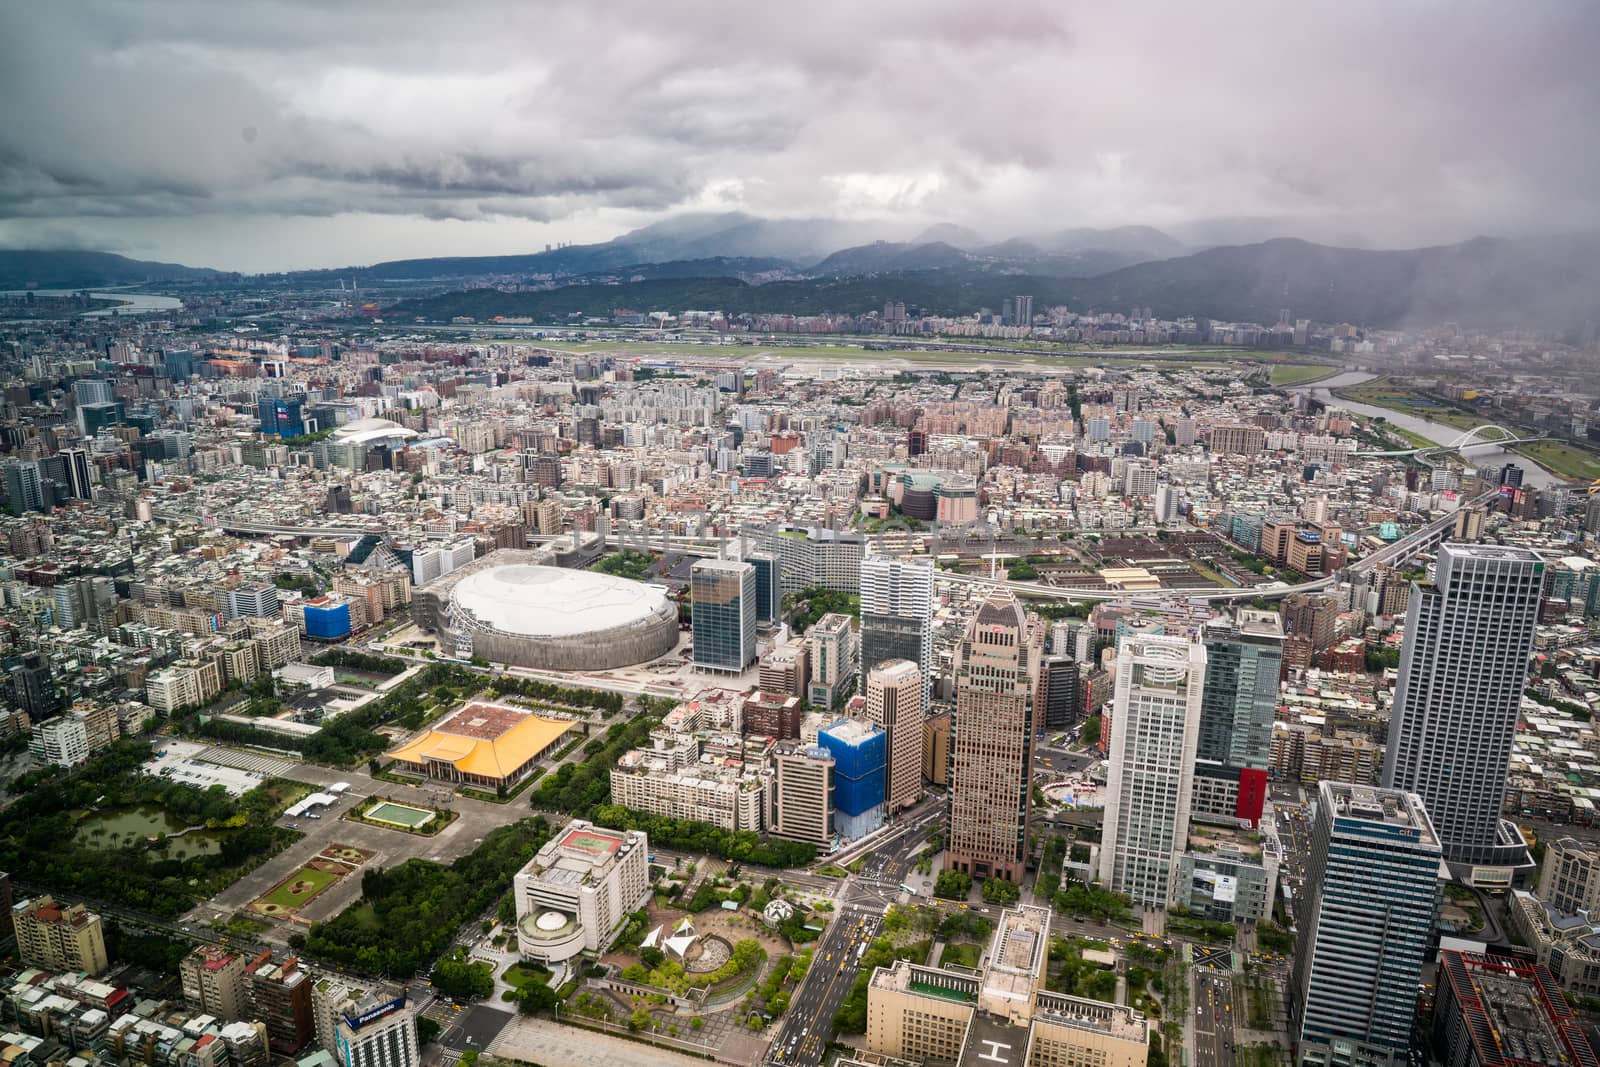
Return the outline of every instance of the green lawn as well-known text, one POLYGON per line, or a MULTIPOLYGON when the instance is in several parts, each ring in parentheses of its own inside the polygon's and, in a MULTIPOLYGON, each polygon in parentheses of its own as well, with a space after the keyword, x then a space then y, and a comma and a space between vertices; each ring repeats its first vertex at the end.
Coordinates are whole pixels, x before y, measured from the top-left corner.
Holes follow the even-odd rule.
POLYGON ((313 897, 335 882, 339 876, 332 873, 309 867, 302 867, 262 899, 268 903, 291 909, 302 907, 313 897), (298 892, 293 888, 297 885, 302 886, 298 892))
POLYGON ((1239 1046, 1235 1053, 1234 1060, 1237 1067, 1276 1067, 1287 1062, 1287 1057, 1283 1050, 1274 1045, 1262 1043, 1239 1046))
MULTIPOLYGON (((1263 1030, 1270 1029, 1273 1024, 1274 1012, 1277 1000, 1276 993, 1271 980, 1256 974, 1245 981, 1244 986, 1246 1013, 1246 1025, 1252 1029, 1263 1030)), ((1235 990, 1237 994, 1241 983, 1235 981, 1235 990)))
POLYGON ((1525 456, 1561 477, 1578 481, 1592 481, 1600 477, 1600 459, 1593 454, 1563 442, 1547 441, 1514 446, 1514 451, 1525 456))
POLYGON ((1302 384, 1334 375, 1338 372, 1337 368, 1321 365, 1287 364, 1274 364, 1270 370, 1270 381, 1273 386, 1286 386, 1302 384))
POLYGON ((550 978, 550 972, 528 968, 521 964, 513 964, 500 975, 503 981, 517 989, 533 984, 547 985, 550 978))
POLYGON ((941 965, 957 965, 972 968, 977 966, 981 953, 981 947, 970 943, 946 944, 941 957, 941 965))
POLYGON ((1486 417, 1440 404, 1420 396, 1411 388, 1393 378, 1380 377, 1359 384, 1336 390, 1334 395, 1341 399, 1392 409, 1463 430, 1470 430, 1489 421, 1486 417))

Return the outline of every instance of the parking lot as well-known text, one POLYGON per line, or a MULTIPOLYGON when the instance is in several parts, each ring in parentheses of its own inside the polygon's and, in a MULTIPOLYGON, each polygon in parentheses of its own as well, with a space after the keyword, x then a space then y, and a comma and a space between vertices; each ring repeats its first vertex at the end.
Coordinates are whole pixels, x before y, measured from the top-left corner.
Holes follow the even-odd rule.
MULTIPOLYGON (((348 782, 352 788, 333 805, 315 810, 318 817, 281 818, 278 824, 298 830, 303 837, 207 902, 198 905, 184 917, 190 923, 227 918, 297 870, 320 851, 337 842, 373 852, 366 867, 389 867, 417 857, 446 863, 472 850, 490 830, 530 814, 525 803, 494 804, 455 796, 449 805, 460 816, 436 836, 424 836, 382 826, 345 820, 340 817, 354 806, 368 804, 373 795, 383 795, 422 807, 432 807, 433 790, 375 780, 363 773, 290 763, 279 775, 323 788, 338 782, 348 782)), ((302 924, 329 918, 360 897, 360 875, 344 878, 312 899, 291 922, 302 924)), ((265 940, 282 942, 298 927, 283 922, 261 936, 265 940)))

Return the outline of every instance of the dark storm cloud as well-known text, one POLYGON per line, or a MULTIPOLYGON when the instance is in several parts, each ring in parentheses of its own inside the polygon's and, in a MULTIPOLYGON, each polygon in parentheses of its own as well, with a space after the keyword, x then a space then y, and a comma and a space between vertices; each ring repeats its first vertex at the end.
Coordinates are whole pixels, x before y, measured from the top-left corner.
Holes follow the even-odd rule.
POLYGON ((1559 230, 1600 225, 1594 114, 1600 113, 1599 4, 1575 0, 1519 5, 1469 2, 1223 3, 895 0, 743 5, 724 2, 254 3, 147 0, 1 6, 0 241, 18 245, 66 232, 224 266, 250 258, 207 249, 206 240, 279 219, 313 261, 344 262, 411 240, 410 254, 460 250, 497 223, 501 252, 524 246, 550 222, 594 238, 671 210, 738 207, 756 214, 965 221, 997 237, 1071 225, 1141 222, 1180 229, 1220 218, 1251 218, 1269 229, 1355 235, 1391 245, 1493 232, 1559 230), (340 219, 339 248, 317 248, 312 219, 340 219))

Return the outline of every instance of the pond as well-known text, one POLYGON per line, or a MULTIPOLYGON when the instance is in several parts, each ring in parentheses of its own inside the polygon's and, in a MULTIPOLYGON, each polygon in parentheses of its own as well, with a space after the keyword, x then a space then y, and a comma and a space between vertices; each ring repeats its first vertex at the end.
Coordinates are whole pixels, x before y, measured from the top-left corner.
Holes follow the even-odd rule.
MULTIPOLYGON (((76 841, 82 845, 109 850, 137 844, 158 834, 175 834, 185 829, 185 822, 156 805, 141 805, 133 807, 104 811, 87 816, 78 826, 76 841)), ((175 838, 170 838, 164 855, 174 859, 185 859, 195 856, 217 854, 228 831, 197 829, 175 838)))

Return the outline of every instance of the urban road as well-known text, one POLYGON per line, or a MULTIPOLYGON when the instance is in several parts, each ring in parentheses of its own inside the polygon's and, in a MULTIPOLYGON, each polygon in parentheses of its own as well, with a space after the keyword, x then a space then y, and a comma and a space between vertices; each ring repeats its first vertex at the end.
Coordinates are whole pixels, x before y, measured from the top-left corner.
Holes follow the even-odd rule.
POLYGON ((1195 1060, 1194 1067, 1230 1067, 1233 1063, 1234 1025, 1234 1008, 1231 976, 1225 971, 1215 971, 1208 967, 1198 967, 1194 970, 1196 1013, 1194 1024, 1195 1060))
POLYGON ((809 970, 793 1000, 786 1020, 770 1048, 766 1063, 790 1067, 820 1067, 833 1033, 833 1019, 855 982, 865 948, 877 934, 883 922, 883 905, 872 908, 846 902, 817 945, 809 970))

